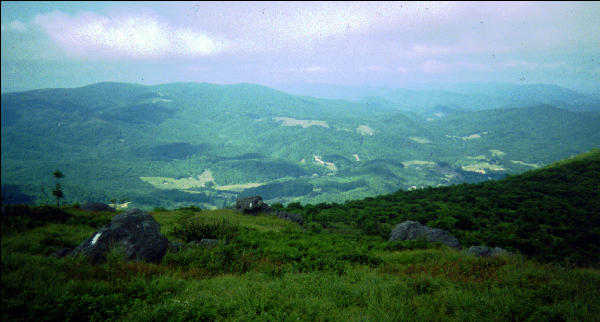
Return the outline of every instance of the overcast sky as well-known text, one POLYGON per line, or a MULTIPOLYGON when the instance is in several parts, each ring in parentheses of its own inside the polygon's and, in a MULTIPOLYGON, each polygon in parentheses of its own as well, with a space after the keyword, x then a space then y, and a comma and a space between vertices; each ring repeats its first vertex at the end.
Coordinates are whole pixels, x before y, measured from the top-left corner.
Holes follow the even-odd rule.
POLYGON ((600 2, 525 2, 444 3, 440 2, 316 2, 238 2, 174 2, 162 3, 127 2, 61 3, 1 2, 1 92, 52 87, 75 87, 102 81, 114 81, 154 84, 182 81, 221 83, 247 82, 273 86, 289 83, 317 83, 398 87, 449 82, 498 81, 517 83, 550 83, 590 92, 600 84, 600 2))

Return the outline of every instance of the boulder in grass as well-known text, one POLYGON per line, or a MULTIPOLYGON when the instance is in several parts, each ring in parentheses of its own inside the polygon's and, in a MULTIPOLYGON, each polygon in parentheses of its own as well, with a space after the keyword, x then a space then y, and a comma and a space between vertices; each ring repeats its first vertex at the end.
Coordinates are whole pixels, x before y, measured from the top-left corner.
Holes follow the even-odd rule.
POLYGON ((290 213, 283 211, 277 211, 277 216, 282 219, 283 219, 299 224, 299 225, 303 225, 303 216, 300 214, 294 213, 290 213))
POLYGON ((97 211, 112 212, 116 212, 116 209, 104 203, 94 202, 89 202, 85 204, 80 208, 80 209, 88 211, 97 211))
POLYGON ((485 246, 473 246, 466 250, 466 253, 477 256, 482 257, 495 257, 508 255, 511 254, 507 251, 499 247, 492 248, 485 246))
POLYGON ((415 221, 406 221, 395 226, 390 235, 389 241, 404 240, 416 240, 424 237, 429 242, 439 242, 451 247, 460 249, 461 246, 457 238, 450 234, 446 231, 441 229, 428 227, 415 221))
POLYGON ((73 250, 72 255, 82 254, 90 258, 91 262, 95 264, 106 261, 106 255, 113 246, 123 246, 125 250, 126 259, 156 263, 160 261, 166 252, 169 243, 166 237, 160 234, 160 226, 151 215, 138 209, 133 209, 125 213, 114 216, 109 224, 102 227, 89 238, 83 242, 73 250))
POLYGON ((236 210, 242 213, 247 214, 257 214, 261 212, 271 212, 272 208, 268 204, 264 203, 261 196, 253 196, 251 197, 244 198, 236 200, 236 210))

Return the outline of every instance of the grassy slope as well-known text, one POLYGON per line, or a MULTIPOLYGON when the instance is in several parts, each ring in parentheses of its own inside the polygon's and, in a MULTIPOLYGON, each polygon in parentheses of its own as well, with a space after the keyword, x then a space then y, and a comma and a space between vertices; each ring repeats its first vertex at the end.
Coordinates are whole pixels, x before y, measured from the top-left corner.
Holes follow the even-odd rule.
POLYGON ((598 212, 600 197, 600 149, 595 149, 589 152, 540 169, 534 170, 502 180, 469 185, 465 184, 446 187, 421 189, 414 191, 399 191, 392 194, 352 201, 342 204, 328 204, 308 205, 296 210, 304 213, 308 221, 325 222, 343 222, 354 225, 367 233, 387 235, 393 225, 406 220, 417 220, 427 225, 448 230, 458 238, 464 246, 485 244, 515 250, 538 260, 568 263, 589 264, 597 263, 600 259, 600 230, 600 216, 598 212))
POLYGON ((178 253, 168 252, 160 264, 151 264, 121 261, 117 250, 110 254, 105 265, 91 266, 81 258, 58 259, 47 255, 62 246, 75 246, 97 229, 88 224, 93 217, 96 227, 109 218, 109 214, 96 215, 70 209, 71 217, 60 223, 52 223, 30 229, 14 230, 3 221, 2 246, 2 320, 72 319, 113 320, 299 320, 475 320, 592 320, 600 314, 600 270, 579 268, 567 269, 511 257, 491 259, 475 258, 455 250, 418 243, 395 244, 395 251, 378 237, 361 235, 358 231, 347 227, 334 233, 303 230, 294 224, 270 216, 243 216, 228 210, 194 212, 190 210, 163 211, 152 214, 171 241, 174 227, 182 221, 201 217, 207 220, 225 221, 238 229, 237 236, 227 244, 210 249, 189 247, 178 253))

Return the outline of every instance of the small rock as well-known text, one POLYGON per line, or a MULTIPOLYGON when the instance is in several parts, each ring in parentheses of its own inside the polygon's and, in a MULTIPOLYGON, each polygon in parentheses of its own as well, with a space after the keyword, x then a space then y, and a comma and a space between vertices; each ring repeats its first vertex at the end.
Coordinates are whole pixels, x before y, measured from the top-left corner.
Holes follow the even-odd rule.
POLYGON ((236 210, 242 213, 247 214, 257 214, 261 212, 271 212, 272 208, 268 204, 264 203, 261 196, 255 196, 239 199, 236 202, 236 210))
POLYGON ((440 242, 450 247, 461 248, 460 244, 456 237, 441 229, 428 227, 415 221, 406 221, 395 226, 390 235, 389 241, 402 240, 416 240, 423 237, 430 242, 440 242))
POLYGON ((288 213, 284 211, 277 211, 277 216, 282 219, 283 219, 296 223, 300 225, 303 225, 303 217, 301 214, 293 213, 288 213))

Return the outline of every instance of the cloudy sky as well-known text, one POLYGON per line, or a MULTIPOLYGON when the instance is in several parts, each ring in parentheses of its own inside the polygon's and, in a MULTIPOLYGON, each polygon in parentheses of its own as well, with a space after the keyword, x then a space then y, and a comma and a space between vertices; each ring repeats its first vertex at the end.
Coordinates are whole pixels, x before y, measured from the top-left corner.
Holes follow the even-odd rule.
POLYGON ((585 91, 597 90, 600 83, 600 2, 567 3, 513 2, 454 3, 432 2, 281 2, 172 2, 164 3, 125 2, 61 2, 3 2, 1 6, 1 92, 52 87, 75 87, 102 81, 114 81, 154 84, 182 81, 220 83, 250 82, 271 86, 294 83, 316 83, 400 87, 451 82, 499 81, 517 83, 551 83, 585 91))

